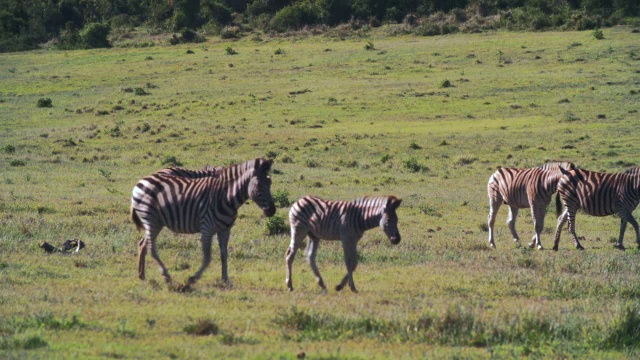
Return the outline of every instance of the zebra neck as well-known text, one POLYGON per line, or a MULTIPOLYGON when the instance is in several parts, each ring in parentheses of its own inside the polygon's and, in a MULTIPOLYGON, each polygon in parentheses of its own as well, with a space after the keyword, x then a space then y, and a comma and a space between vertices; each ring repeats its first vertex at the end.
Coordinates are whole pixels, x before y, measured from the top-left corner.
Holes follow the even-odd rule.
POLYGON ((226 196, 223 197, 228 206, 237 209, 249 199, 248 189, 251 178, 251 172, 245 172, 237 174, 226 174, 222 178, 224 185, 220 188, 226 190, 226 196))
POLYGON ((382 210, 376 207, 372 207, 368 206, 369 207, 360 207, 361 215, 361 221, 357 222, 359 226, 362 231, 366 231, 374 228, 379 227, 382 216, 382 210))

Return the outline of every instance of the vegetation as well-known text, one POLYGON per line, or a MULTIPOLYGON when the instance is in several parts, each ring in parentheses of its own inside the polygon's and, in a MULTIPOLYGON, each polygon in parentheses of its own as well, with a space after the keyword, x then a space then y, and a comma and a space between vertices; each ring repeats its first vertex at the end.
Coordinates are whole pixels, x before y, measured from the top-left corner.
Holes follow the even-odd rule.
POLYGON ((152 46, 154 42, 131 42, 133 30, 138 27, 155 34, 176 32, 167 41, 172 44, 203 41, 202 34, 219 35, 223 38, 235 38, 260 31, 267 33, 281 33, 309 28, 324 31, 329 27, 334 27, 340 32, 350 29, 361 29, 365 31, 383 24, 403 24, 395 31, 425 36, 443 35, 458 32, 475 32, 498 29, 519 30, 541 30, 545 29, 574 30, 595 29, 619 24, 640 25, 640 9, 637 0, 582 0, 560 1, 520 0, 466 0, 446 1, 426 0, 397 2, 382 0, 305 0, 301 1, 285 0, 280 1, 258 0, 187 0, 163 1, 97 0, 89 3, 83 0, 36 0, 32 1, 0 0, 0 52, 35 49, 41 44, 50 42, 62 49, 95 48, 108 47, 115 44, 144 47, 152 46))
MULTIPOLYGON (((0 56, 0 259, 0 358, 150 358, 295 358, 299 354, 313 359, 454 358, 638 358, 640 354, 640 250, 635 249, 633 230, 627 230, 626 253, 613 249, 620 219, 577 216, 577 227, 586 251, 576 251, 565 229, 558 252, 532 250, 512 243, 504 206, 495 225, 497 250, 488 248, 486 182, 498 166, 534 167, 550 159, 569 160, 586 169, 618 172, 640 164, 637 138, 640 44, 631 26, 604 28, 604 39, 596 40, 592 31, 459 33, 442 37, 389 34, 402 25, 386 25, 360 34, 277 37, 209 38, 206 43, 82 50, 44 49, 0 56), (229 241, 229 284, 221 283, 218 252, 198 285, 183 293, 168 291, 151 257, 147 257, 147 281, 137 279, 136 259, 140 234, 129 219, 130 193, 137 180, 163 167, 175 165, 193 169, 234 163, 261 156, 274 158, 272 191, 278 203, 277 216, 268 221, 252 201, 241 208, 229 241), (398 211, 402 242, 392 246, 380 230, 369 231, 359 242, 359 266, 355 274, 360 294, 332 290, 344 275, 343 250, 338 242, 321 241, 317 262, 330 291, 322 294, 301 250, 293 267, 296 291, 286 291, 284 257, 289 241, 286 203, 311 194, 328 199, 353 199, 366 195, 396 195, 404 200, 398 211), (76 237, 87 245, 76 254, 45 253, 37 244, 43 240, 56 247, 76 237), (51 98, 53 108, 36 107, 40 98, 51 98), (232 46, 238 54, 227 56, 225 49, 232 46), (136 96, 136 87, 149 94, 136 96), (454 86, 440 87, 444 79, 454 86)), ((202 256, 198 235, 174 234, 165 229, 158 237, 158 247, 177 284, 195 272, 202 256)), ((550 208, 541 243, 550 249, 556 220, 550 208)), ((534 229, 526 209, 517 223, 524 244, 534 229)))

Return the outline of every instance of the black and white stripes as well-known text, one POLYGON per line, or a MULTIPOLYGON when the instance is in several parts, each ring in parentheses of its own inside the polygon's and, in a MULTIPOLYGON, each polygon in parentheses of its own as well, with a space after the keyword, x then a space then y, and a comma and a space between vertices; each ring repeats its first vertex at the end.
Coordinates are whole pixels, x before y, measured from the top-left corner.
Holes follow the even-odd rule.
POLYGON ((507 222, 514 241, 520 241, 515 226, 517 216, 519 208, 531 208, 535 232, 529 247, 533 247, 537 245, 538 249, 543 249, 540 239, 544 224, 544 215, 553 195, 556 191, 558 181, 562 175, 560 169, 575 169, 573 163, 553 161, 536 168, 523 169, 513 168, 502 168, 496 171, 490 178, 487 186, 490 208, 488 217, 489 239, 490 246, 495 248, 494 237, 494 226, 497 213, 502 203, 508 204, 510 210, 507 222))
POLYGON ((166 282, 170 283, 171 279, 165 266, 158 257, 155 240, 164 226, 177 233, 200 233, 203 253, 203 263, 194 276, 190 277, 186 285, 189 286, 197 281, 211 261, 211 244, 213 235, 217 234, 221 253, 222 279, 227 282, 227 246, 230 230, 236 220, 238 208, 249 199, 253 200, 264 212, 266 216, 272 216, 275 212, 275 206, 270 192, 271 180, 268 174, 272 164, 272 160, 256 159, 244 163, 227 167, 209 168, 199 171, 193 171, 181 169, 164 169, 139 181, 134 188, 131 200, 131 217, 139 229, 145 229, 145 234, 139 245, 138 269, 140 278, 145 279, 145 257, 148 249, 159 265, 166 282))
POLYGON ((315 259, 320 239, 329 240, 341 240, 343 248, 347 273, 336 289, 340 290, 348 283, 351 290, 356 292, 352 274, 357 265, 357 243, 365 231, 380 226, 393 244, 399 243, 401 238, 397 226, 396 210, 402 201, 393 196, 363 198, 352 201, 328 201, 312 196, 304 196, 293 204, 289 212, 289 218, 291 226, 291 242, 286 253, 287 273, 286 281, 289 291, 293 290, 291 276, 292 266, 296 252, 304 239, 308 234, 310 240, 307 249, 307 257, 318 284, 322 289, 326 289, 317 267, 315 259))
POLYGON ((640 201, 640 171, 632 168, 625 173, 604 173, 575 169, 570 171, 566 171, 560 180, 557 189, 559 197, 557 204, 558 214, 562 210, 561 204, 564 210, 558 219, 553 250, 558 250, 559 241, 563 225, 568 221, 570 231, 577 249, 583 249, 576 235, 575 228, 575 219, 576 213, 579 209, 592 216, 604 216, 616 214, 621 218, 620 232, 616 247, 624 251, 623 240, 627 222, 631 224, 635 230, 637 242, 640 248, 640 235, 637 221, 633 218, 632 213, 640 201))

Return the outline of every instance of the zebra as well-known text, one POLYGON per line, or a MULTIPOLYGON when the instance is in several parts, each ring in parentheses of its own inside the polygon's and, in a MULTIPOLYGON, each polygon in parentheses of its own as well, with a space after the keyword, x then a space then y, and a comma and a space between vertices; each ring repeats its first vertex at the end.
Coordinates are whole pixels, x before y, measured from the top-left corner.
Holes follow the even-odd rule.
POLYGON ((154 175, 163 175, 176 176, 188 178, 192 178, 215 177, 224 167, 219 166, 215 167, 211 166, 206 166, 200 170, 192 170, 181 168, 168 168, 157 171, 154 175))
POLYGON ((556 200, 557 213, 559 214, 553 250, 557 252, 563 224, 568 221, 570 231, 577 249, 584 250, 583 246, 579 242, 575 230, 575 220, 576 212, 580 209, 590 215, 597 216, 618 215, 621 220, 619 238, 614 247, 624 251, 623 240, 627 223, 631 224, 636 234, 636 241, 640 249, 640 230, 637 222, 631 214, 640 202, 640 171, 631 169, 624 173, 608 173, 596 172, 578 169, 569 171, 563 171, 563 175, 558 184, 557 192, 559 196, 556 200))
POLYGON ((540 238, 544 225, 544 215, 553 195, 556 191, 557 182, 562 175, 560 168, 572 169, 576 168, 571 162, 551 161, 539 167, 526 169, 512 168, 500 168, 490 177, 487 187, 489 202, 488 226, 489 232, 489 243, 492 248, 496 247, 494 241, 494 226, 498 210, 503 202, 509 206, 509 215, 507 223, 515 242, 519 242, 520 240, 515 227, 516 219, 520 208, 530 208, 534 225, 535 233, 529 246, 531 249, 537 245, 538 249, 543 249, 540 238))
MULTIPOLYGON (((199 269, 185 284, 186 289, 198 280, 211 261, 212 235, 217 234, 220 251, 223 281, 228 284, 227 261, 227 246, 231 228, 236 220, 238 208, 249 199, 253 200, 263 211, 267 217, 273 216, 276 211, 270 188, 271 180, 268 174, 273 161, 259 158, 239 164, 216 168, 215 176, 198 177, 194 176, 181 176, 171 175, 166 171, 162 170, 139 181, 133 189, 130 212, 131 218, 139 230, 144 228, 145 234, 139 243, 138 262, 138 275, 141 280, 145 280, 145 257, 148 250, 160 268, 166 284, 171 284, 171 277, 158 255, 155 242, 158 235, 164 226, 176 233, 201 233, 203 260, 199 269)), ((173 173, 189 174, 181 170, 173 173)))
POLYGON ((317 267, 316 262, 316 255, 320 239, 329 240, 341 240, 347 273, 336 288, 338 292, 348 283, 351 291, 357 292, 352 275, 357 265, 357 243, 362 237, 364 232, 377 226, 381 227, 392 244, 398 244, 401 239, 397 226, 397 219, 396 211, 402 200, 394 196, 382 197, 366 197, 350 201, 327 201, 314 196, 303 196, 290 207, 289 217, 291 228, 291 241, 286 253, 286 263, 287 267, 286 282, 289 291, 293 291, 291 271, 295 255, 303 240, 308 235, 310 241, 307 247, 307 259, 316 278, 317 284, 326 292, 326 287, 317 267))

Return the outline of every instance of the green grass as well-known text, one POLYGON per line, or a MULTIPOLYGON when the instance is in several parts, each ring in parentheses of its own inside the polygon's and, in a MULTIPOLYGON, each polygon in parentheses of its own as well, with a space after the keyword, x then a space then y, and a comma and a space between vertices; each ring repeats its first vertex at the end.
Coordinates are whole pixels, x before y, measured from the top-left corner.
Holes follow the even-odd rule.
MULTIPOLYGON (((0 350, 2 357, 99 358, 145 357, 154 358, 294 358, 301 352, 314 359, 539 357, 634 358, 640 354, 637 335, 640 312, 640 251, 635 249, 633 229, 627 229, 627 252, 614 251, 611 240, 617 237, 620 219, 577 216, 577 230, 587 251, 576 252, 565 229, 558 254, 514 246, 506 225, 507 209, 501 209, 496 227, 496 251, 488 248, 486 182, 497 166, 536 166, 550 159, 565 159, 591 170, 620 171, 638 163, 637 121, 640 108, 638 60, 628 54, 640 52, 636 34, 626 27, 609 28, 605 38, 597 41, 591 32, 491 33, 437 37, 387 36, 383 27, 365 38, 301 37, 233 41, 212 40, 199 45, 78 51, 41 50, 0 56, 0 350), (231 234, 229 268, 232 287, 221 285, 218 250, 214 248, 214 262, 190 293, 168 292, 152 259, 147 260, 147 282, 136 277, 137 233, 127 217, 132 186, 142 177, 171 163, 190 168, 229 164, 265 155, 275 158, 272 190, 278 201, 277 219, 268 222, 254 204, 245 205, 231 234), (404 200, 398 211, 402 242, 394 247, 379 230, 372 230, 359 242, 360 262, 354 277, 360 293, 320 291, 301 251, 294 265, 294 293, 286 290, 284 254, 288 246, 287 205, 307 193, 331 199, 352 199, 365 195, 396 195, 404 200), (76 236, 88 245, 75 255, 45 254, 37 246, 40 239, 57 246, 76 236), (53 107, 37 107, 41 98, 49 98, 53 107)), ((160 255, 176 281, 183 282, 196 271, 201 259, 198 235, 175 235, 164 229, 158 241, 160 255)), ((330 290, 345 274, 340 244, 323 241, 318 252, 318 265, 330 290)), ((517 224, 523 244, 533 231, 529 211, 522 210, 517 224)), ((550 249, 556 222, 550 208, 542 241, 550 249)))

